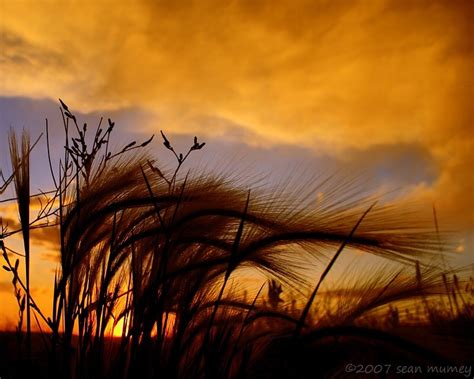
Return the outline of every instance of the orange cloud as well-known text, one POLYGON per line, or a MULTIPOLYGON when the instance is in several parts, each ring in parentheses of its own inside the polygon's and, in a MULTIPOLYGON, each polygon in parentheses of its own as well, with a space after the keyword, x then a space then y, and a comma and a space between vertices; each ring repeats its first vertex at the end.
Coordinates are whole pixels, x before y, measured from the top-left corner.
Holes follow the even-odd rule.
POLYGON ((176 4, 144 1, 67 2, 3 2, 0 46, 2 79, 0 90, 1 94, 54 98, 60 95, 82 110, 140 106, 155 115, 144 128, 161 128, 177 133, 194 133, 204 136, 220 133, 222 137, 239 135, 244 143, 269 147, 281 144, 297 145, 344 158, 351 149, 368 150, 375 146, 419 145, 432 157, 439 177, 432 185, 417 193, 418 197, 436 202, 441 214, 454 218, 460 225, 472 227, 473 221, 473 181, 470 172, 473 164, 472 115, 470 102, 474 96, 472 43, 474 6, 470 0, 401 2, 395 0, 377 1, 297 1, 293 2, 247 1, 226 3, 211 1, 176 4))

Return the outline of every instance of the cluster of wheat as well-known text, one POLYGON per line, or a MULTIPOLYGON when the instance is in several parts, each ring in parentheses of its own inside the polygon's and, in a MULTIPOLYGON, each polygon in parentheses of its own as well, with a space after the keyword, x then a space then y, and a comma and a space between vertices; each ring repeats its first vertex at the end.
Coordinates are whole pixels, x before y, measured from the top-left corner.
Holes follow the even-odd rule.
POLYGON ((472 289, 462 288, 462 280, 429 263, 440 254, 440 234, 403 215, 393 216, 392 206, 374 204, 374 197, 358 195, 351 190, 349 181, 326 181, 325 203, 313 207, 294 189, 292 195, 242 187, 236 178, 192 172, 182 175, 182 165, 192 154, 205 146, 196 139, 186 154, 178 153, 162 132, 163 144, 176 158, 176 168, 164 170, 143 150, 154 137, 140 144, 133 141, 117 152, 109 151, 109 143, 115 124, 109 119, 105 128, 100 123, 91 137, 85 124, 81 126, 67 105, 61 102, 66 138, 65 149, 57 174, 49 160, 54 187, 36 218, 30 221, 30 208, 29 157, 31 148, 28 136, 24 134, 19 152, 14 132, 10 138, 13 175, 4 183, 14 182, 20 218, 24 247, 25 279, 18 274, 19 259, 14 262, 6 242, 12 231, 2 230, 2 247, 6 270, 12 272, 15 291, 20 307, 19 334, 22 330, 23 311, 26 312, 26 356, 31 368, 31 313, 43 328, 48 376, 82 378, 127 377, 275 377, 292 372, 302 374, 316 357, 322 363, 312 371, 322 375, 337 373, 345 359, 359 352, 357 345, 371 346, 374 356, 384 350, 387 356, 425 361, 447 359, 423 343, 389 332, 402 324, 445 323, 461 319, 470 324, 472 318, 472 289), (30 294, 30 229, 36 227, 58 227, 60 236, 59 267, 55 276, 51 316, 45 315, 30 294), (383 267, 378 271, 368 272, 355 283, 341 282, 331 303, 323 308, 321 287, 336 262, 347 247, 378 256, 390 262, 398 262, 397 269, 383 267), (242 272, 251 270, 268 278, 268 302, 261 288, 249 299, 236 286, 242 272), (300 265, 310 257, 325 262, 322 273, 310 281, 301 274, 300 265), (403 318, 394 304, 421 304, 425 310, 417 319, 411 318, 409 305, 403 318), (280 297, 282 287, 300 294, 289 309, 280 297), (301 296, 301 288, 311 288, 309 296, 301 296))

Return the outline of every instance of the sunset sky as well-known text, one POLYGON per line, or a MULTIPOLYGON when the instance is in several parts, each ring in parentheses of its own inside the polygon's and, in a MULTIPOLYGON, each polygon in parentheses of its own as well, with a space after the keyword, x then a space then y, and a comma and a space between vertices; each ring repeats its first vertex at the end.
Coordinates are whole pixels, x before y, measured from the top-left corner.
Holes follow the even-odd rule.
MULTIPOLYGON (((436 205, 441 226, 456 231, 456 249, 466 263, 472 263, 474 216, 473 160, 474 38, 474 1, 381 1, 198 1, 190 2, 154 1, 46 1, 0 0, 0 168, 10 173, 6 135, 9 128, 30 130, 33 140, 43 131, 45 118, 49 119, 52 132, 53 151, 60 151, 63 136, 57 98, 63 99, 81 119, 95 123, 101 115, 115 119, 120 130, 117 144, 164 130, 182 147, 196 135, 208 143, 201 160, 211 170, 222 162, 236 170, 250 170, 272 177, 275 182, 293 172, 330 172, 342 167, 353 172, 359 170, 373 179, 372 187, 398 190, 401 197, 415 200, 431 211, 432 203, 436 205)), ((35 237, 38 250, 33 268, 41 279, 35 279, 36 293, 45 299, 52 285, 50 250, 46 233, 35 237)), ((5 305, 7 317, 0 320, 0 328, 15 321, 16 314, 9 274, 3 271, 0 275, 0 299, 5 305)), ((34 185, 47 190, 50 182, 43 144, 33 153, 34 185)), ((1 204, 0 213, 5 219, 14 219, 16 210, 12 205, 1 204)), ((165 153, 157 138, 151 149, 159 157, 165 153)))

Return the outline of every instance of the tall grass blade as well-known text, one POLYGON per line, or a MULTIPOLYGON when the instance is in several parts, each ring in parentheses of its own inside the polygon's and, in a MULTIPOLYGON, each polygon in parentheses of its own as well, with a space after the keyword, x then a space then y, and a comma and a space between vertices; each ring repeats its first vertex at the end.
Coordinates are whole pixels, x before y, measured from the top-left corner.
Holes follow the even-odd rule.
POLYGON ((327 275, 330 271, 340 254, 348 243, 349 243, 358 227, 366 216, 376 204, 375 201, 362 215, 354 226, 351 231, 347 237, 342 243, 337 251, 323 272, 319 280, 306 304, 299 319, 294 332, 295 337, 299 335, 306 321, 307 316, 318 291, 323 281, 327 275))
POLYGON ((26 306, 26 318, 27 340, 26 338, 28 360, 31 360, 31 315, 30 306, 31 302, 30 297, 31 293, 30 286, 30 167, 29 163, 30 145, 30 141, 29 134, 23 130, 21 141, 21 147, 18 146, 15 132, 12 130, 9 137, 10 147, 10 156, 14 173, 15 192, 16 192, 19 216, 23 239, 25 258, 26 306))

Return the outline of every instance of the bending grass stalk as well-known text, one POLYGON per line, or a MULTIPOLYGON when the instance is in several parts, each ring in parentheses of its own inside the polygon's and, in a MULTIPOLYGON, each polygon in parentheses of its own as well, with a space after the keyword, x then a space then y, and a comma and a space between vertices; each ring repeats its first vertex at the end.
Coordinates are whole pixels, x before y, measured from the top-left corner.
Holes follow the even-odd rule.
POLYGON ((250 191, 248 191, 247 199, 245 206, 234 241, 231 252, 226 272, 224 278, 224 280, 210 318, 203 345, 203 349, 201 349, 201 353, 205 351, 209 342, 210 336, 211 331, 220 302, 221 302, 224 291, 229 278, 234 269, 235 269, 237 260, 236 257, 239 251, 239 248, 248 211, 248 207, 250 199, 250 191))
POLYGON ((265 283, 260 287, 249 308, 242 323, 238 334, 231 352, 229 360, 225 368, 225 376, 230 378, 230 373, 232 364, 236 355, 238 348, 240 342, 251 313, 255 307, 258 298, 265 285, 265 283))
POLYGON ((351 239, 357 229, 365 217, 371 210, 377 202, 374 202, 362 215, 351 231, 347 237, 342 243, 334 256, 322 274, 319 280, 303 310, 294 332, 294 337, 297 337, 300 333, 305 323, 308 314, 312 304, 321 285, 323 281, 333 266, 340 254, 347 244, 351 239))
MULTIPOLYGON (((2 250, 2 254, 9 270, 8 271, 12 272, 14 276, 14 280, 19 283, 23 290, 27 293, 27 287, 21 279, 18 274, 17 264, 12 265, 8 257, 7 250, 8 249, 0 239, 0 249, 2 250)), ((30 300, 32 308, 36 311, 47 325, 51 327, 50 321, 46 318, 37 305, 33 298, 30 295, 30 300)))

